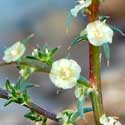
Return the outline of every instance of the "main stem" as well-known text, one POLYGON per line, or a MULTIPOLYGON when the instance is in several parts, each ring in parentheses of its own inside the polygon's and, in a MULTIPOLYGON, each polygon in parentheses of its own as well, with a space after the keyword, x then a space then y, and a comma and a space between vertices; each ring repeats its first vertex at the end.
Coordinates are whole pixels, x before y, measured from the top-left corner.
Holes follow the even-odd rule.
MULTIPOLYGON (((89 78, 92 85, 97 91, 97 93, 92 93, 91 96, 90 94, 92 103, 94 114, 96 125, 100 125, 99 118, 100 120, 100 118, 103 114, 104 113, 103 110, 102 96, 101 91, 101 68, 100 53, 100 47, 96 47, 90 44, 89 45, 89 55, 90 71, 89 78)), ((98 19, 99 5, 99 0, 92 0, 92 3, 90 7, 89 8, 89 12, 88 16, 89 22, 92 22, 98 19)))

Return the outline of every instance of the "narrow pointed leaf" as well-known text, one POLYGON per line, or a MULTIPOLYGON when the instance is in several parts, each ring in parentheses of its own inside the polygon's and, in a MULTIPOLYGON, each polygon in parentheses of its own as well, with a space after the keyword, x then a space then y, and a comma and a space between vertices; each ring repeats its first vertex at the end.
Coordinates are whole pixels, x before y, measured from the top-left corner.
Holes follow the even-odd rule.
POLYGON ((4 105, 4 107, 8 106, 10 104, 15 101, 13 98, 9 99, 4 105))
POLYGON ((73 122, 77 122, 76 121, 79 116, 79 112, 75 112, 72 117, 71 119, 73 122))
POLYGON ((26 56, 26 58, 37 60, 38 60, 36 57, 32 56, 26 56))
POLYGON ((110 60, 110 47, 108 43, 104 43, 106 44, 103 44, 104 53, 106 57, 107 60, 110 60))
POLYGON ((22 82, 20 85, 20 90, 23 92, 27 90, 29 88, 33 87, 35 86, 31 83, 24 81, 26 82, 22 82))
POLYGON ((110 27, 114 32, 118 32, 122 34, 121 35, 125 36, 125 34, 122 32, 123 31, 118 28, 110 25, 110 27))
POLYGON ((84 109, 84 113, 90 112, 93 111, 92 107, 85 107, 84 109))
POLYGON ((11 91, 11 87, 12 88, 10 83, 9 80, 6 80, 5 87, 7 91, 11 91))
POLYGON ((80 77, 77 81, 79 84, 85 85, 85 87, 91 87, 91 85, 87 79, 85 77, 81 76, 80 77))
POLYGON ((85 97, 78 99, 77 104, 77 109, 80 116, 82 119, 84 117, 84 113, 83 108, 84 110, 83 104, 85 100, 85 97))
POLYGON ((66 20, 66 27, 69 29, 70 26, 72 21, 74 18, 72 14, 70 13, 69 13, 66 20))
MULTIPOLYGON (((76 112, 72 115, 71 120, 74 122, 76 122, 79 116, 79 112, 78 111, 76 112)), ((85 107, 84 109, 83 107, 83 112, 86 113, 93 111, 92 107, 85 107)))
POLYGON ((51 52, 50 56, 53 56, 58 49, 59 48, 54 48, 51 52))
POLYGON ((20 90, 20 84, 22 79, 19 79, 16 83, 15 88, 18 90, 20 90))
POLYGON ((32 111, 24 115, 24 117, 36 122, 41 121, 43 120, 42 116, 38 114, 35 112, 32 111))
POLYGON ((26 45, 28 44, 30 40, 34 35, 35 34, 32 34, 30 35, 23 40, 22 41, 23 44, 26 45))
MULTIPOLYGON (((71 119, 73 122, 77 122, 75 121, 77 120, 79 116, 79 112, 78 111, 76 112, 72 115, 71 119)), ((83 112, 86 113, 93 111, 92 107, 85 107, 84 109, 83 107, 83 112)))
POLYGON ((106 20, 110 18, 110 16, 101 16, 100 15, 99 20, 102 21, 106 20))
POLYGON ((75 38, 71 41, 71 45, 73 46, 79 43, 83 40, 88 40, 86 38, 86 34, 83 36, 79 36, 75 38))

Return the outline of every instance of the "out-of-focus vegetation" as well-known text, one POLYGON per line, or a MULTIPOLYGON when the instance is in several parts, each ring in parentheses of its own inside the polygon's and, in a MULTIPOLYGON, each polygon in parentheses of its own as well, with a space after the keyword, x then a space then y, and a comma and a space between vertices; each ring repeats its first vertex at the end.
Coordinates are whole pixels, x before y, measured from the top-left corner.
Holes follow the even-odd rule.
MULTIPOLYGON (((2 59, 4 49, 8 46, 17 41, 17 40, 21 40, 31 33, 35 33, 35 37, 31 40, 31 44, 29 45, 29 49, 27 53, 31 52, 36 46, 41 46, 47 42, 50 47, 62 46, 56 56, 57 59, 61 57, 66 57, 68 52, 69 56, 77 61, 81 66, 83 70, 82 72, 86 77, 88 74, 88 57, 88 53, 87 44, 83 43, 79 45, 72 48, 69 53, 67 49, 70 40, 72 40, 83 28, 86 23, 86 17, 79 16, 79 20, 77 19, 74 20, 68 33, 66 33, 66 25, 65 27, 66 18, 71 7, 72 8, 75 0, 68 1, 56 0, 17 0, 1 0, 0 3, 0 46, 0 58, 2 59), (81 59, 84 57, 84 60, 81 59)), ((120 117, 123 123, 125 122, 124 118, 125 116, 124 106, 125 102, 124 100, 125 92, 124 94, 125 88, 124 86, 125 82, 124 76, 125 72, 125 55, 124 57, 125 38, 119 34, 115 34, 114 40, 111 46, 111 64, 110 68, 106 68, 105 65, 102 65, 103 68, 102 73, 102 87, 106 94, 103 95, 104 99, 104 104, 106 111, 112 115, 116 115, 120 117)), ((57 91, 55 87, 51 83, 47 75, 39 73, 31 75, 30 81, 35 84, 39 84, 40 88, 29 89, 34 101, 39 104, 45 108, 54 112, 64 109, 69 105, 73 107, 75 102, 74 95, 69 91, 61 91, 57 96, 57 91)), ((20 106, 14 104, 6 108, 2 106, 4 104, 4 100, 0 100, 0 125, 28 125, 33 123, 23 118, 23 114, 25 114, 26 110, 20 106)), ((111 19, 110 23, 114 24, 123 30, 124 33, 125 29, 125 14, 125 0, 105 0, 105 2, 100 9, 102 13, 109 15, 111 19)), ((6 77, 13 81, 19 76, 17 70, 14 70, 14 67, 5 67, 0 69, 0 85, 2 88, 6 77)), ((107 62, 103 58, 103 64, 107 62)))

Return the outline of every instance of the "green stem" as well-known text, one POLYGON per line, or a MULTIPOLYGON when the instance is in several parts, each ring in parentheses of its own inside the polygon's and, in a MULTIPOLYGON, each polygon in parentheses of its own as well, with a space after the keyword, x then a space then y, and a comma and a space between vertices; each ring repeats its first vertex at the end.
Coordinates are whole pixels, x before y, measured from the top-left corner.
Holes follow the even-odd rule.
MULTIPOLYGON (((104 114, 103 107, 102 97, 101 90, 101 68, 100 53, 100 47, 96 47, 90 44, 89 45, 89 57, 90 67, 90 71, 89 78, 92 85, 96 90, 96 93, 94 92, 90 94, 91 99, 93 108, 94 114, 96 125, 100 125, 100 124, 99 120, 102 115, 104 114)), ((88 16, 89 18, 89 22, 92 22, 98 19, 99 5, 99 1, 97 0, 93 0, 92 3, 92 4, 89 8, 89 12, 88 16)))
POLYGON ((96 92, 91 93, 91 99, 94 113, 96 124, 96 125, 100 125, 100 124, 99 120, 102 115, 104 114, 103 111, 102 95, 101 92, 101 72, 100 68, 101 70, 100 55, 100 47, 95 47, 91 45, 89 45, 90 47, 90 81, 92 85, 96 90, 98 92, 94 93, 96 92))
POLYGON ((29 59, 24 57, 22 58, 16 62, 12 62, 8 63, 4 62, 0 62, 0 67, 4 66, 15 65, 16 65, 16 66, 21 64, 22 65, 34 67, 38 69, 37 71, 47 73, 51 72, 50 71, 51 67, 46 64, 41 62, 37 60, 29 59))

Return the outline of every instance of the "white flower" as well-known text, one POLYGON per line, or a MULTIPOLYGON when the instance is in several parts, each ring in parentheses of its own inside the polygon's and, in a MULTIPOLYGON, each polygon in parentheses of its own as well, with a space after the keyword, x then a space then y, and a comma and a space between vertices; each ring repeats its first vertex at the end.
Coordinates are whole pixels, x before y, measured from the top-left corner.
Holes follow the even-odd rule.
POLYGON ((5 49, 3 60, 8 63, 11 62, 17 61, 24 53, 25 52, 25 48, 24 44, 23 44, 19 41, 17 42, 10 47, 6 50, 5 49))
POLYGON ((88 39, 91 44, 95 46, 99 46, 103 45, 103 44, 108 42, 111 43, 112 43, 113 34, 113 30, 107 25, 105 23, 98 20, 95 21, 88 24, 86 30, 88 39))
POLYGON ((102 115, 100 119, 100 123, 103 125, 121 125, 121 124, 118 120, 117 121, 115 117, 112 117, 108 116, 110 117, 106 117, 105 113, 104 115, 102 115))
POLYGON ((76 5, 72 10, 71 8, 71 14, 75 17, 76 17, 79 11, 86 7, 90 6, 92 2, 92 0, 79 0, 78 3, 80 4, 76 5))
POLYGON ((68 89, 72 88, 77 84, 77 80, 78 80, 80 76, 81 68, 77 62, 71 59, 62 59, 55 61, 52 65, 52 66, 49 76, 54 85, 59 88, 68 89))

